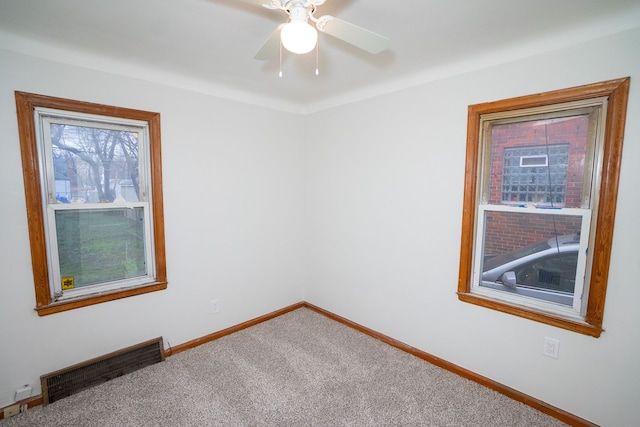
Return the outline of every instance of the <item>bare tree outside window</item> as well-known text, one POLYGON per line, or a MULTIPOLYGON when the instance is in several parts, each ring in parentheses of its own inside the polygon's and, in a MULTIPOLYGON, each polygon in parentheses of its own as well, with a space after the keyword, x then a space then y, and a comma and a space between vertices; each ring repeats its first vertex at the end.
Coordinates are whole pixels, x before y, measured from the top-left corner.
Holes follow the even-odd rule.
POLYGON ((118 196, 127 201, 140 201, 138 145, 138 135, 134 132, 59 124, 51 124, 51 139, 53 160, 64 164, 64 169, 57 167, 55 181, 68 181, 69 194, 59 198, 64 202, 64 197, 70 202, 113 202, 118 196))

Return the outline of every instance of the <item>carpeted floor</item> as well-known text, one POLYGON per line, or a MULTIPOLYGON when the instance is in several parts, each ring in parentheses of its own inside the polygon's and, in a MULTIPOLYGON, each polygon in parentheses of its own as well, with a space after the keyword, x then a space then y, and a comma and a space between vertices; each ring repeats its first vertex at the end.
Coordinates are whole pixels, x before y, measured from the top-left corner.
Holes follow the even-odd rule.
POLYGON ((563 426, 560 421, 471 381, 462 378, 305 308, 301 308, 271 320, 168 358, 162 363, 143 369, 43 407, 37 407, 0 422, 0 427, 31 426, 346 426, 563 426))

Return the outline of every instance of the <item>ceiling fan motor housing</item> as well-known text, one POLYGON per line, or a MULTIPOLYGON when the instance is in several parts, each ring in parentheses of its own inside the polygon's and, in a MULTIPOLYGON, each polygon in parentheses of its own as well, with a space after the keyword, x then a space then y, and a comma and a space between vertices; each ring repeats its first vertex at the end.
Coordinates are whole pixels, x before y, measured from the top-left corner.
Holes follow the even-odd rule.
POLYGON ((300 21, 307 22, 308 17, 309 13, 308 9, 301 2, 297 2, 291 6, 291 9, 287 9, 290 17, 290 22, 300 21))

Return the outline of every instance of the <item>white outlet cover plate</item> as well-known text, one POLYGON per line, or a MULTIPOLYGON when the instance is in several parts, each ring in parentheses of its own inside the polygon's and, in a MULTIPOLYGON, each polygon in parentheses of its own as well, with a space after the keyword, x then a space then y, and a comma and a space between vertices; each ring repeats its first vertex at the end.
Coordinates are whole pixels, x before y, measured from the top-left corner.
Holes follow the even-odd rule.
POLYGON ((218 313, 220 310, 220 301, 217 299, 213 299, 215 300, 211 300, 211 313, 214 314, 218 313))
POLYGON ((559 340, 547 337, 545 337, 544 340, 543 355, 556 359, 558 358, 559 350, 559 340))

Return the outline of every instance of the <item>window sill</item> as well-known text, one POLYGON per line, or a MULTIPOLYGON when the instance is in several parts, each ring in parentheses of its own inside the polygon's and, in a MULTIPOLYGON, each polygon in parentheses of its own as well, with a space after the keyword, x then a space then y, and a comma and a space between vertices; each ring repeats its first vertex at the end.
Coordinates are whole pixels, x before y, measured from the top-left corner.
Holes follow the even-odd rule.
POLYGON ((536 321, 564 329, 598 338, 603 331, 603 329, 587 323, 568 319, 545 312, 510 304, 474 294, 458 292, 458 297, 460 301, 469 303, 536 321))
POLYGON ((157 282, 134 288, 130 288, 125 290, 119 290, 106 293, 90 295, 43 305, 35 308, 39 316, 44 316, 83 307, 143 294, 163 290, 167 288, 167 281, 157 282))

